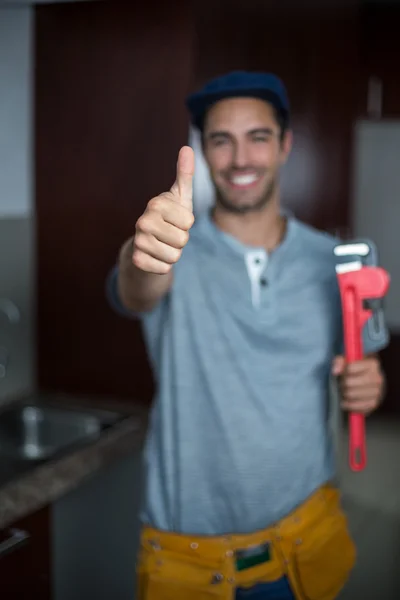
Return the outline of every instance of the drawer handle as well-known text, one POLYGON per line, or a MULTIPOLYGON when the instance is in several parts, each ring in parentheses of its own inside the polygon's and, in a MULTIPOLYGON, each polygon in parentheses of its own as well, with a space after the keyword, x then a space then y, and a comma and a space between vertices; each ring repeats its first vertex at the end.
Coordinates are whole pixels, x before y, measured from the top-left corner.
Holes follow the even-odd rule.
POLYGON ((25 544, 30 538, 30 534, 26 531, 20 529, 14 528, 9 530, 11 534, 9 538, 0 543, 0 558, 4 557, 7 554, 15 550, 19 547, 25 544))

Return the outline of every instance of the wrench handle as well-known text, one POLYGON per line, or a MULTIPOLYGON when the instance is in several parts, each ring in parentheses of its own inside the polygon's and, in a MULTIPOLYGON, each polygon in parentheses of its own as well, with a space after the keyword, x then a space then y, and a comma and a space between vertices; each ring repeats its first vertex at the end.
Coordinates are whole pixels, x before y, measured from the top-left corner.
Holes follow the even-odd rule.
POLYGON ((363 414, 355 413, 350 413, 349 418, 349 464, 351 469, 357 472, 361 471, 366 467, 367 457, 366 441, 365 422, 365 418, 363 414))
MULTIPOLYGON (((345 353, 347 362, 350 363, 363 359, 362 325, 355 288, 349 287, 344 294, 345 306, 346 310, 345 317, 345 353)), ((358 413, 350 412, 349 417, 349 465, 352 470, 358 472, 364 470, 367 463, 367 451, 366 438, 365 419, 364 415, 358 413)))

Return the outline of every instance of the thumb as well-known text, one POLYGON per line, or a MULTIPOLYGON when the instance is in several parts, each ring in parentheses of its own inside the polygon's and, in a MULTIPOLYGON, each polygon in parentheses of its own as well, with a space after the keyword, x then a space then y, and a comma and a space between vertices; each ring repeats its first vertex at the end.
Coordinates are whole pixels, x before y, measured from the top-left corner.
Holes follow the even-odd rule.
POLYGON ((334 376, 338 376, 342 374, 343 374, 346 365, 346 361, 344 356, 336 356, 333 361, 332 366, 332 373, 334 376))
POLYGON ((185 146, 181 148, 178 156, 176 180, 171 189, 172 193, 179 202, 191 211, 193 211, 193 207, 192 200, 193 192, 194 160, 194 153, 191 147, 185 146))

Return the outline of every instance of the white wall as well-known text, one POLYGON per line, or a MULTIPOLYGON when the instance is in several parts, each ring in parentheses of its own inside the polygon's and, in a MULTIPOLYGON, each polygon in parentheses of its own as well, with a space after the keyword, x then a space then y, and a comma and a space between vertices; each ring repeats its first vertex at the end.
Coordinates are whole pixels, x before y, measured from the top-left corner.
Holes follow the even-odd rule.
POLYGON ((31 116, 33 108, 32 95, 32 62, 33 58, 32 39, 32 9, 28 7, 19 8, 0 8, 0 218, 25 216, 32 213, 32 120, 31 116))
POLYGON ((195 172, 193 180, 193 205, 195 214, 199 214, 213 206, 215 199, 215 191, 210 177, 208 168, 201 147, 201 137, 199 131, 194 127, 190 127, 189 134, 189 145, 193 148, 195 155, 195 172))
POLYGON ((400 332, 400 244, 399 240, 400 226, 400 121, 382 121, 378 122, 362 121, 357 124, 355 132, 354 198, 354 208, 353 221, 356 236, 371 238, 377 244, 381 265, 391 274, 391 287, 385 303, 387 322, 392 331, 400 332))
POLYGON ((7 298, 16 304, 20 312, 20 322, 10 324, 4 314, 0 311, 0 346, 8 356, 6 376, 0 379, 0 399, 28 394, 35 386, 34 276, 35 272, 33 202, 33 179, 32 124, 33 102, 32 84, 33 40, 33 13, 30 7, 3 8, 0 3, 0 298, 7 298))

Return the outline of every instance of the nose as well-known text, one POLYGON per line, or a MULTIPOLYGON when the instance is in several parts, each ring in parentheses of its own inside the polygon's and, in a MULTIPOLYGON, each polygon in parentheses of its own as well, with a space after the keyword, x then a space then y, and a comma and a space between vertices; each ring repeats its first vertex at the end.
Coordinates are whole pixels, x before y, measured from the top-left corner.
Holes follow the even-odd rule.
POLYGON ((233 155, 233 166, 238 169, 242 169, 246 167, 249 163, 249 158, 247 149, 246 144, 242 141, 237 141, 234 146, 233 155))

